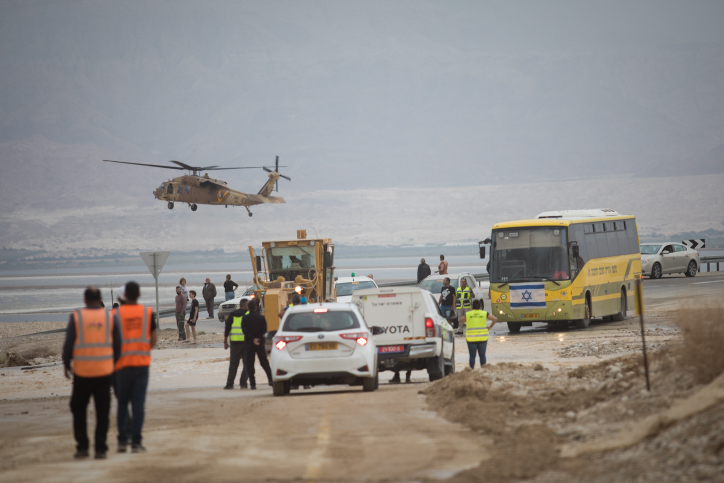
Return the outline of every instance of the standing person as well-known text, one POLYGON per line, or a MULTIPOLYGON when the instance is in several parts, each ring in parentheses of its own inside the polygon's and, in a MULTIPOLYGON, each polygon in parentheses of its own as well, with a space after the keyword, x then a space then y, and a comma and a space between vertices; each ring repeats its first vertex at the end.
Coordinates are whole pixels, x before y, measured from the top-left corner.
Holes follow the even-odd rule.
POLYGON ((176 292, 177 294, 175 300, 175 313, 179 335, 178 341, 182 341, 186 340, 186 335, 184 327, 185 323, 185 314, 187 301, 182 291, 181 286, 176 286, 176 292))
POLYGON ((186 279, 182 277, 179 281, 179 282, 182 292, 186 299, 187 303, 186 308, 188 308, 189 293, 186 287, 186 279))
POLYGON ((193 343, 196 344, 197 342, 196 329, 196 324, 198 319, 199 311, 199 303, 196 299, 196 293, 194 290, 188 291, 192 301, 188 322, 186 322, 185 329, 187 336, 189 333, 193 335, 193 343))
POLYGON ((235 294, 234 293, 237 288, 238 288, 238 284, 237 284, 231 280, 231 275, 227 273, 226 277, 226 281, 224 282, 225 298, 226 301, 233 299, 235 294))
MULTIPOLYGON (((390 384, 397 384, 401 383, 400 375, 400 371, 398 370, 393 371, 395 372, 393 377, 390 381, 390 384)), ((406 375, 406 383, 410 383, 411 381, 411 370, 407 370, 406 375)))
POLYGON ((290 303, 281 310, 278 314, 279 319, 281 320, 288 309, 288 308, 292 307, 296 305, 298 306, 302 304, 302 298, 298 293, 294 293, 291 297, 290 299, 290 303))
POLYGON ((207 319, 213 319, 214 315, 214 300, 217 294, 216 288, 214 284, 210 282, 210 278, 206 278, 206 281, 202 290, 202 295, 204 299, 206 306, 208 314, 207 319))
POLYGON ((240 380, 240 389, 247 389, 248 375, 245 358, 246 350, 245 338, 241 326, 243 316, 249 313, 247 300, 242 299, 239 304, 239 308, 228 315, 225 322, 224 343, 224 349, 230 349, 230 362, 226 385, 224 389, 233 389, 236 375, 240 360, 243 364, 240 380))
POLYGON ((440 275, 444 275, 448 274, 448 262, 444 260, 444 255, 440 255, 440 263, 437 270, 434 272, 440 275))
POLYGON ((441 294, 438 302, 444 317, 448 318, 447 311, 452 309, 452 308, 456 303, 456 292, 454 288, 450 284, 450 278, 446 277, 443 281, 443 286, 441 290, 441 294))
POLYGON ((267 324, 265 318, 258 311, 259 307, 257 299, 252 299, 248 305, 249 313, 242 318, 242 331, 244 335, 246 347, 245 346, 246 367, 250 382, 250 389, 256 390, 255 369, 255 355, 258 355, 262 367, 266 373, 269 385, 272 385, 272 376, 270 366, 267 358, 264 340, 264 335, 267 331, 267 324))
POLYGON ((471 309, 473 296, 472 288, 467 286, 467 282, 464 276, 460 281, 460 285, 456 291, 456 297, 455 301, 456 313, 459 322, 462 326, 462 322, 465 318, 465 314, 471 309))
POLYGON ((428 264, 426 263, 424 258, 422 258, 421 261, 420 265, 418 267, 417 276, 417 280, 418 284, 424 279, 431 274, 431 270, 428 264))
POLYGON ((490 330, 497 322, 497 318, 483 310, 484 308, 482 301, 475 299, 472 304, 472 310, 468 311, 465 316, 465 321, 467 326, 466 335, 466 340, 469 351, 469 362, 471 369, 474 368, 476 353, 479 353, 480 363, 481 366, 486 364, 486 360, 485 353, 490 330), (487 325, 487 320, 493 320, 489 328, 487 325))
POLYGON ((100 290, 95 287, 88 287, 84 294, 85 308, 72 312, 67 328, 63 351, 64 375, 69 379, 73 374, 73 386, 70 407, 73 417, 74 436, 77 444, 74 456, 77 459, 89 457, 89 439, 87 433, 87 407, 92 395, 94 400, 96 423, 94 446, 96 459, 105 459, 107 455, 107 436, 109 421, 114 363, 121 355, 121 336, 119 326, 101 304, 102 300, 100 290))
POLYGON ((122 340, 120 357, 116 364, 116 383, 118 402, 117 417, 118 439, 118 453, 125 453, 128 445, 128 403, 132 404, 131 443, 131 453, 139 453, 147 451, 142 445, 142 430, 145 414, 145 403, 151 358, 151 350, 157 343, 157 322, 152 308, 136 303, 141 294, 139 285, 132 281, 125 285, 124 297, 126 302, 114 311, 115 319, 119 326, 122 340))

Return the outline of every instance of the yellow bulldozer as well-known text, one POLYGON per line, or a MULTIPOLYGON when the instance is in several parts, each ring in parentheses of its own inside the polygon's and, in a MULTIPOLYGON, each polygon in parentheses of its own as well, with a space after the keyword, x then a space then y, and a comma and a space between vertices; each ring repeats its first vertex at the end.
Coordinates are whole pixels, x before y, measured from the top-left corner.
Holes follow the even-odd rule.
POLYGON ((336 300, 336 291, 334 281, 334 245, 331 239, 307 239, 306 230, 297 230, 297 238, 292 240, 266 241, 262 243, 262 253, 258 256, 253 247, 249 246, 254 276, 255 296, 262 301, 264 315, 266 319, 268 331, 278 330, 280 321, 278 314, 286 306, 294 292, 306 298, 309 303, 332 302, 336 300))

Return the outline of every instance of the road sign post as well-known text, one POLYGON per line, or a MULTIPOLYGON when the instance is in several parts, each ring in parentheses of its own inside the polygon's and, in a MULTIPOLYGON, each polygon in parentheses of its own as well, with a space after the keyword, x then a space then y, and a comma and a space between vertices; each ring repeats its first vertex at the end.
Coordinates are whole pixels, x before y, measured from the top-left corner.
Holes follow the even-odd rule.
POLYGON ((640 318, 640 323, 642 342, 643 358, 645 373, 647 391, 651 391, 646 345, 645 336, 644 311, 643 286, 642 280, 640 278, 636 280, 635 289, 636 313, 640 318))
POLYGON ((156 309, 157 323, 160 331, 159 292, 159 275, 170 254, 170 251, 161 251, 157 252, 140 252, 140 256, 144 261, 149 269, 155 280, 156 302, 156 309))

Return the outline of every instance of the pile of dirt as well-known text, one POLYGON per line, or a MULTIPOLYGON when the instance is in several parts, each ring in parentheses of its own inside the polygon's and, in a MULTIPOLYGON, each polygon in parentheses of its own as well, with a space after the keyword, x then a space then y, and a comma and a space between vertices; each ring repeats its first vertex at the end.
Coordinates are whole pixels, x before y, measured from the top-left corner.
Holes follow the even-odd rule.
POLYGON ((691 327, 681 324, 684 341, 664 344, 650 358, 651 392, 647 391, 641 354, 632 354, 569 370, 548 371, 539 365, 532 366, 504 363, 461 372, 437 381, 424 391, 430 408, 449 420, 464 424, 493 438, 491 459, 454 477, 453 481, 577 481, 588 478, 603 482, 624 481, 678 482, 699 479, 711 481, 724 473, 724 375, 710 381, 724 370, 724 331, 713 311, 696 313, 686 310, 686 321, 693 320, 691 327))
POLYGON ((18 367, 44 364, 58 362, 62 359, 58 347, 45 343, 39 343, 24 345, 6 350, 0 350, 0 367, 18 367))

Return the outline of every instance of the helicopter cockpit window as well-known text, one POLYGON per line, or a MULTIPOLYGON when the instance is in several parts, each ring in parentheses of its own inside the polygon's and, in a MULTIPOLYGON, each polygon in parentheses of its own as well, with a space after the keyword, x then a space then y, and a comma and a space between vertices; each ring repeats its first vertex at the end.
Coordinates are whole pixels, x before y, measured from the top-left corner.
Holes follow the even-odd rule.
POLYGON ((164 183, 161 183, 158 189, 163 192, 165 187, 164 183))
POLYGON ((279 276, 283 276, 287 281, 291 281, 295 279, 297 275, 301 275, 305 278, 308 278, 309 270, 315 267, 315 246, 291 246, 289 247, 275 247, 267 249, 271 280, 275 280, 279 276))
POLYGON ((177 194, 181 194, 183 189, 183 186, 179 185, 177 190, 177 194))

